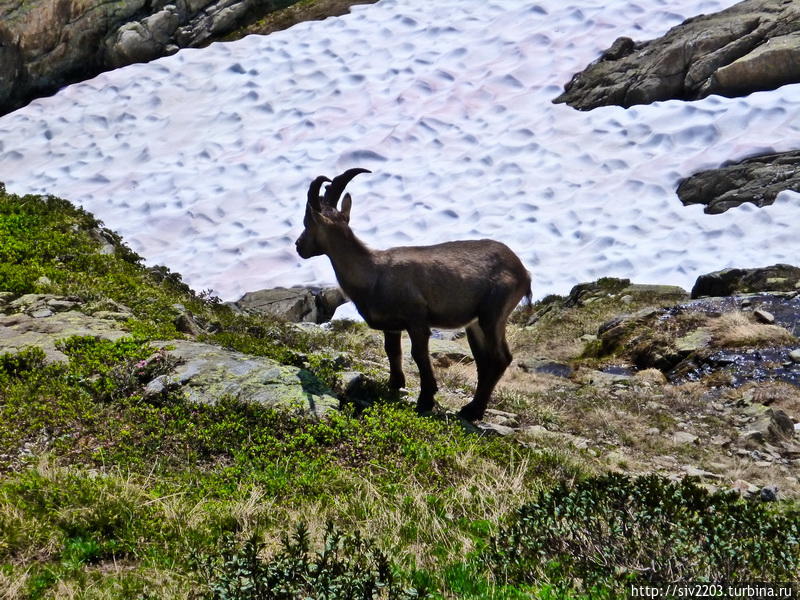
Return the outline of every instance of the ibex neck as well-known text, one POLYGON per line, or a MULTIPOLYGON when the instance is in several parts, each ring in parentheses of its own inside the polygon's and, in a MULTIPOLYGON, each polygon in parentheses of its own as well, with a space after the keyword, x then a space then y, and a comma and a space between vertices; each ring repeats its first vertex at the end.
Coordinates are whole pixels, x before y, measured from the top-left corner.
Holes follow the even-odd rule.
POLYGON ((372 288, 375 277, 375 266, 372 252, 349 230, 347 235, 339 239, 327 253, 330 259, 339 284, 347 296, 354 300, 362 294, 367 292, 372 288))

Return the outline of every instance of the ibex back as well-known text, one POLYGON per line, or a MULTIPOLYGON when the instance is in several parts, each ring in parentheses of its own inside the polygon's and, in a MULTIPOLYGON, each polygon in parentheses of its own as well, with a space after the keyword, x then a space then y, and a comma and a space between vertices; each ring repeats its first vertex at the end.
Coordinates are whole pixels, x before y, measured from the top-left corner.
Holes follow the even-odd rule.
POLYGON ((530 277, 519 258, 504 244, 491 240, 456 241, 428 246, 397 247, 384 250, 371 250, 360 241, 348 226, 352 201, 349 193, 345 195, 338 210, 337 205, 347 182, 360 173, 368 173, 367 169, 351 169, 331 180, 321 175, 309 187, 304 223, 305 229, 296 242, 298 254, 304 259, 325 254, 330 259, 339 284, 369 326, 384 331, 384 345, 390 364, 390 386, 400 388, 406 384, 402 369, 401 332, 406 329, 411 339, 412 355, 420 372, 421 388, 416 411, 423 413, 432 409, 437 388, 427 348, 432 327, 451 328, 464 327, 477 366, 478 382, 473 400, 462 408, 458 415, 470 421, 482 419, 495 386, 513 359, 504 335, 508 316, 524 296, 530 297, 530 277), (323 196, 319 193, 324 182, 330 182, 323 196))

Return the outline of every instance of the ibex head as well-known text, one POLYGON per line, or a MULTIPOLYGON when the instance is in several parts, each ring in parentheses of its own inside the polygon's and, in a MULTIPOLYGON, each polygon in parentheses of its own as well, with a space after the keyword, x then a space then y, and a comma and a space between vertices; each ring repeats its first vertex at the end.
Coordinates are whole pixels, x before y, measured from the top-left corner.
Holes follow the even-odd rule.
POLYGON ((337 205, 346 185, 357 175, 361 173, 371 173, 368 169, 354 168, 346 171, 332 180, 324 176, 319 176, 310 184, 304 220, 304 230, 296 242, 296 248, 299 255, 305 259, 325 254, 329 247, 329 241, 332 235, 336 235, 336 230, 348 229, 352 199, 348 193, 342 199, 341 208, 337 210, 337 205), (326 189, 324 196, 319 195, 324 182, 330 182, 326 189))

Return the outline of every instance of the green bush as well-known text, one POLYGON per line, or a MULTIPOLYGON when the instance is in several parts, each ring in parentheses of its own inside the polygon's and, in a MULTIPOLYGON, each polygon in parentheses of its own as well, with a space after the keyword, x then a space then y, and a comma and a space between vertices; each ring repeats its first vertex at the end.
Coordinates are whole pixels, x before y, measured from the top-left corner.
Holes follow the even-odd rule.
POLYGON ((562 484, 519 509, 513 521, 493 538, 482 559, 499 580, 517 583, 560 579, 583 590, 598 584, 614 587, 633 582, 657 583, 675 581, 790 581, 800 570, 800 513, 794 509, 777 510, 767 505, 743 501, 733 492, 710 493, 689 479, 676 483, 655 475, 633 478, 616 474, 586 480, 572 488, 562 484))
POLYGON ((209 566, 210 582, 209 598, 215 600, 294 600, 298 598, 314 598, 329 600, 367 600, 375 598, 395 599, 428 598, 427 591, 404 587, 405 580, 396 573, 386 555, 370 540, 363 538, 357 531, 347 536, 328 523, 321 552, 312 553, 307 528, 301 523, 291 538, 285 535, 280 553, 268 559, 261 558, 262 547, 253 536, 240 546, 230 541, 217 563, 209 566))

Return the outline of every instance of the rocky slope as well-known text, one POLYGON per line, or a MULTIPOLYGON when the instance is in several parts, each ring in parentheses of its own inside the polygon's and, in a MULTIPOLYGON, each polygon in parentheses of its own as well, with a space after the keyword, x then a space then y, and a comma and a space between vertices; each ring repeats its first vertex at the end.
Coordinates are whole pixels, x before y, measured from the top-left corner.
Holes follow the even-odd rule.
POLYGON ((786 84, 800 82, 800 6, 792 0, 745 0, 726 10, 710 15, 702 15, 689 19, 660 38, 647 41, 635 41, 629 38, 620 38, 593 63, 583 71, 575 75, 555 102, 563 102, 582 110, 608 105, 630 106, 672 99, 692 100, 715 94, 732 97, 745 95, 760 90, 770 90, 786 84))
POLYGON ((224 37, 234 39, 248 33, 269 32, 305 20, 341 14, 360 0, 305 0, 288 13, 281 10, 298 0, 132 0, 106 2, 99 0, 0 0, 0 115, 11 111, 36 98, 54 93, 62 86, 92 77, 104 71, 139 62, 145 62, 177 52, 180 48, 199 47, 224 37), (265 21, 257 21, 276 10, 275 18, 265 21), (251 29, 240 29, 257 20, 251 29))

